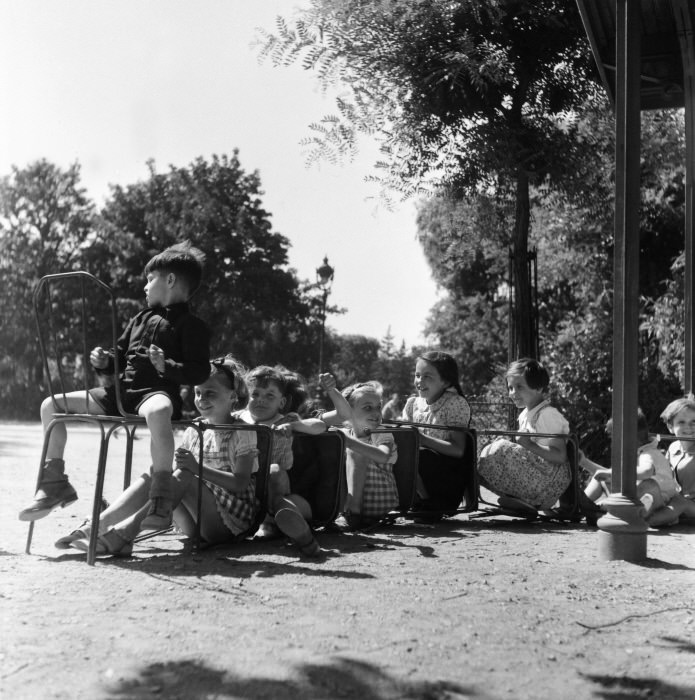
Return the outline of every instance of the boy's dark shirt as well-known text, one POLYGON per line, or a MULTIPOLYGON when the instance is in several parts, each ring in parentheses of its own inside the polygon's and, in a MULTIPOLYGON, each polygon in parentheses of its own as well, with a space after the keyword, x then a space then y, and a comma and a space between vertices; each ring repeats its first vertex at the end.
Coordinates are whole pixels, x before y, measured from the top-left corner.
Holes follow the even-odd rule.
MULTIPOLYGON (((139 393, 151 389, 162 389, 178 398, 180 384, 201 384, 208 378, 210 371, 210 332, 205 322, 190 313, 187 303, 178 303, 165 307, 158 306, 145 309, 132 318, 117 342, 117 347, 122 386, 125 391, 139 393), (152 343, 162 349, 165 359, 165 372, 160 374, 149 359, 148 350, 152 343)), ((114 373, 114 360, 111 356, 108 367, 101 373, 114 373)))

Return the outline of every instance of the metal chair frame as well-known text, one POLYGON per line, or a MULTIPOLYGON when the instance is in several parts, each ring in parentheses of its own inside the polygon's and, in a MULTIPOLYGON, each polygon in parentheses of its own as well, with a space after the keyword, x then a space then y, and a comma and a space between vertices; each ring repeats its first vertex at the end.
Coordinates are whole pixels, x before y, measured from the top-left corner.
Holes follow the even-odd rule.
MULTIPOLYGON (((461 467, 465 475, 465 481, 463 497, 466 506, 455 509, 457 513, 468 513, 478 509, 478 502, 479 492, 477 474, 477 431, 471 428, 459 425, 435 424, 396 420, 383 421, 384 426, 392 425, 396 427, 412 427, 418 429, 424 429, 443 430, 453 432, 461 432, 464 436, 464 451, 461 457, 461 467)), ((441 511, 446 514, 452 511, 441 511)), ((429 515, 433 511, 428 511, 429 515)))
MULTIPOLYGON (((80 305, 81 313, 82 354, 84 359, 82 376, 85 396, 85 406, 88 405, 90 385, 88 381, 87 362, 90 348, 87 347, 88 328, 87 307, 87 284, 92 285, 107 297, 109 305, 112 347, 116 347, 118 336, 117 311, 115 295, 109 286, 85 270, 47 275, 40 279, 33 293, 33 303, 44 370, 55 409, 53 419, 46 429, 36 485, 38 490, 46 457, 49 438, 52 431, 58 423, 77 422, 92 423, 100 428, 100 441, 89 548, 86 562, 91 565, 95 563, 98 532, 98 524, 109 443, 111 436, 124 427, 127 436, 126 459, 124 474, 124 489, 130 484, 133 442, 136 426, 147 424, 143 417, 126 412, 122 403, 120 382, 116 379, 114 386, 119 416, 84 413, 73 414, 62 411, 58 399, 66 394, 63 372, 58 370, 61 392, 55 392, 51 378, 49 351, 42 326, 40 307, 41 300, 44 294, 48 300, 49 318, 52 314, 51 285, 61 283, 69 279, 79 280, 81 292, 80 305)), ((200 439, 199 470, 198 513, 200 513, 202 501, 203 439, 203 429, 217 429, 212 426, 203 427, 199 422, 192 420, 172 420, 172 427, 192 427, 198 431, 200 439)), ((35 521, 30 521, 25 551, 30 553, 35 521)), ((118 354, 114 355, 114 377, 119 378, 121 369, 118 354)), ((200 524, 198 519, 196 526, 195 547, 200 545, 200 524)), ((55 363, 60 369, 60 358, 56 354, 55 363)), ((58 343, 54 336, 53 347, 57 349, 58 343)))
MULTIPOLYGON (((480 436, 506 437, 511 438, 531 435, 535 438, 555 438, 564 439, 568 447, 567 453, 571 472, 571 479, 570 483, 559 499, 560 505, 567 509, 565 519, 572 522, 579 522, 582 517, 582 511, 580 505, 580 493, 578 459, 579 449, 578 437, 573 433, 533 433, 505 430, 486 429, 477 431, 480 436)), ((486 501, 480 496, 478 484, 478 500, 486 506, 492 506, 484 511, 486 515, 495 514, 495 511, 504 511, 497 504, 486 501)), ((509 514, 505 510, 503 514, 509 514)), ((518 517, 524 517, 521 513, 518 517)))
POLYGON ((293 466, 289 473, 290 482, 292 486, 296 485, 299 478, 299 474, 310 466, 299 459, 300 452, 298 448, 303 444, 315 445, 319 454, 314 457, 318 460, 319 478, 330 478, 328 491, 330 497, 307 498, 305 494, 300 494, 307 499, 312 509, 312 523, 318 526, 322 526, 334 521, 339 513, 344 496, 346 454, 344 434, 339 430, 329 430, 326 432, 315 435, 300 433, 295 434, 293 438, 293 451, 295 458, 293 466))

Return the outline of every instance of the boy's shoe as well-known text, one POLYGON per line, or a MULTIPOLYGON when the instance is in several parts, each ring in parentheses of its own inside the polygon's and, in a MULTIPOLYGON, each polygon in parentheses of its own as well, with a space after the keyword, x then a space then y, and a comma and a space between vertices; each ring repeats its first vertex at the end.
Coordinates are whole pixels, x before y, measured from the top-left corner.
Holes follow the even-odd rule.
POLYGON ((150 498, 150 505, 146 516, 141 524, 141 530, 166 530, 172 526, 173 518, 173 504, 171 498, 159 497, 150 498))
POLYGON ((267 517, 261 524, 252 539, 265 541, 269 540, 278 539, 282 534, 276 523, 272 517, 267 517))
POLYGON ((19 512, 19 521, 34 521, 45 517, 57 507, 65 507, 78 499, 77 493, 70 483, 64 472, 64 463, 62 459, 52 459, 45 462, 40 483, 32 504, 19 512))
POLYGON ((290 538, 303 555, 310 557, 318 557, 321 553, 321 549, 312 532, 310 527, 302 515, 298 512, 288 508, 284 508, 277 511, 275 515, 275 522, 280 531, 290 538))
POLYGON ((358 530, 363 526, 361 513, 355 513, 348 511, 339 514, 333 524, 336 529, 342 532, 353 532, 358 530))

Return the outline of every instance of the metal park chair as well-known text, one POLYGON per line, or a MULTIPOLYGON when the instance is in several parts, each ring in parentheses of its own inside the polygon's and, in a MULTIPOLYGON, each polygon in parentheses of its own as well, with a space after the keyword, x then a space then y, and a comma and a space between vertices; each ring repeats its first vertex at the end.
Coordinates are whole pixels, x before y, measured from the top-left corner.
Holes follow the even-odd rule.
MULTIPOLYGON (((581 505, 582 490, 580 484, 578 462, 579 450, 578 439, 575 434, 533 433, 533 438, 560 438, 566 441, 568 459, 571 472, 571 482, 560 497, 555 519, 570 522, 579 522, 584 515, 581 505)), ((530 436, 528 432, 504 430, 485 429, 477 431, 478 435, 488 440, 502 437, 512 439, 518 436, 530 436)), ((479 501, 485 505, 482 515, 493 515, 497 514, 516 515, 513 511, 501 508, 496 504, 483 500, 478 490, 479 501)), ((518 516, 528 520, 533 517, 519 512, 518 516)))
POLYGON ((304 497, 312 508, 312 522, 319 526, 327 525, 335 520, 340 510, 345 495, 345 469, 346 455, 344 435, 337 429, 316 435, 294 434, 292 446, 294 459, 292 469, 288 472, 292 491, 304 497))
MULTIPOLYGON (((50 435, 59 423, 79 422, 98 426, 100 436, 92 516, 92 524, 87 561, 91 566, 95 562, 99 520, 109 444, 112 436, 122 430, 126 437, 126 452, 123 484, 125 489, 130 484, 133 447, 136 428, 145 424, 145 420, 137 415, 128 413, 123 407, 119 381, 115 382, 115 393, 119 416, 91 414, 87 412, 89 389, 97 385, 98 380, 88 361, 90 350, 97 345, 115 347, 119 335, 117 305, 114 293, 109 286, 84 270, 43 276, 39 281, 33 295, 34 308, 44 372, 55 410, 52 420, 46 429, 37 479, 37 490, 40 483, 50 435), (65 394, 76 391, 85 393, 85 413, 66 413, 63 408, 65 394), (70 363, 63 360, 76 358, 74 371, 70 363)), ((192 420, 172 420, 172 427, 191 427, 198 431, 200 448, 198 459, 200 484, 202 482, 203 431, 216 426, 205 426, 192 420)), ((30 553, 35 522, 29 524, 26 552, 30 553)), ((114 376, 119 377, 121 369, 117 355, 114 359, 114 376)), ((198 520, 195 545, 200 545, 200 534, 198 520)), ((261 487, 265 490, 267 474, 261 476, 261 487)), ((201 491, 198 496, 198 513, 201 509, 201 491)))
MULTIPOLYGON (((478 504, 478 486, 476 465, 477 455, 477 442, 476 431, 470 428, 457 425, 434 424, 395 420, 390 420, 383 423, 385 431, 396 433, 394 430, 388 430, 389 425, 398 428, 408 427, 416 429, 430 429, 461 433, 464 437, 464 448, 463 455, 458 459, 459 467, 461 471, 463 486, 460 503, 458 508, 442 510, 441 515, 452 515, 456 513, 465 513, 477 510, 478 504)), ((415 479, 417 476, 418 459, 415 463, 415 479)), ((419 456, 419 438, 416 444, 419 456)), ((431 515, 434 511, 427 511, 431 515)), ((413 515, 418 515, 414 511, 413 515)))

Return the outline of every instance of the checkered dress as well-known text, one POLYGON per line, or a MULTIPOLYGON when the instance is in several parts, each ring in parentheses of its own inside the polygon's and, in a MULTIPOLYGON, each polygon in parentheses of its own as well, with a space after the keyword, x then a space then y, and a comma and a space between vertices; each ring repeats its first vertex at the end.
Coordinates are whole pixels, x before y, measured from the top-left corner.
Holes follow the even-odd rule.
MULTIPOLYGON (((250 454, 257 456, 256 437, 254 431, 229 430, 206 430, 203 435, 203 458, 204 466, 235 474, 236 460, 243 455, 250 454)), ((242 534, 252 525, 258 506, 255 496, 255 476, 252 475, 249 484, 243 492, 232 492, 204 479, 205 485, 214 495, 218 512, 226 527, 235 535, 242 534)), ((198 432, 191 427, 185 430, 181 446, 197 456, 199 441, 198 432)), ((253 469, 254 474, 258 469, 258 462, 255 458, 253 469)))
MULTIPOLYGON (((367 463, 367 472, 363 492, 361 513, 366 516, 373 517, 379 517, 384 515, 394 508, 398 506, 399 500, 395 478, 393 472, 393 466, 397 460, 397 451, 394 439, 391 433, 375 433, 370 435, 357 438, 362 442, 378 447, 385 445, 389 448, 389 453, 384 462, 378 463, 369 459, 367 463)), ((356 437, 351 429, 345 429, 345 432, 353 437, 356 437)))

